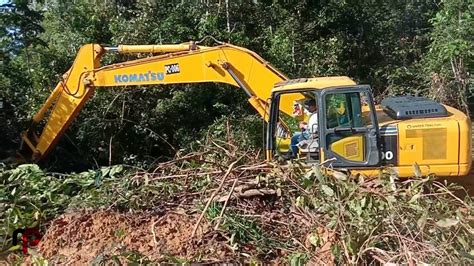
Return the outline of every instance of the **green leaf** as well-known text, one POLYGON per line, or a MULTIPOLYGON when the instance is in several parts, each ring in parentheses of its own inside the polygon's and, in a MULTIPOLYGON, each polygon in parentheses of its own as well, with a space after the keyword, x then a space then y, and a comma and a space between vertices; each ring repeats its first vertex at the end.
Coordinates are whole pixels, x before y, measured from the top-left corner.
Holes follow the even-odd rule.
POLYGON ((362 209, 360 205, 356 204, 355 207, 356 212, 359 217, 362 213, 362 209))
POLYGON ((100 171, 103 177, 107 177, 105 176, 109 175, 111 168, 107 167, 102 167, 100 171))
POLYGON ((386 198, 389 203, 395 203, 397 201, 395 197, 392 195, 388 196, 386 198))
POLYGON ((149 185, 149 178, 148 174, 144 174, 144 185, 147 186, 149 185))
POLYGON ((435 223, 436 225, 440 227, 445 228, 451 227, 457 225, 459 222, 459 220, 451 218, 446 218, 441 220, 440 220, 435 223))
POLYGON ((308 255, 305 253, 294 253, 289 256, 289 262, 291 266, 297 266, 304 265, 307 263, 308 259, 308 255))
POLYGON ((311 234, 308 239, 309 239, 309 241, 313 246, 317 247, 319 244, 319 238, 317 234, 313 233, 311 233, 311 234))
POLYGON ((458 241, 460 242, 463 247, 463 248, 467 250, 469 247, 469 245, 465 239, 460 236, 457 236, 458 241))
POLYGON ((420 217, 417 221, 418 228, 421 230, 423 229, 425 225, 427 220, 427 216, 426 215, 422 215, 422 217, 420 217))
POLYGON ((20 250, 21 249, 21 245, 16 245, 14 246, 13 246, 7 249, 8 252, 20 250))
POLYGON ((324 193, 325 194, 330 197, 334 196, 334 191, 328 186, 324 184, 321 187, 324 193))
POLYGON ((418 193, 414 195, 413 195, 411 199, 410 198, 409 203, 416 203, 419 197, 420 199, 421 195, 422 194, 418 193))
POLYGON ((110 170, 109 176, 110 175, 111 177, 115 177, 115 175, 121 173, 123 170, 123 166, 121 165, 114 165, 110 170))
POLYGON ((413 166, 413 169, 415 177, 419 178, 422 177, 422 172, 420 166, 415 162, 413 166))
POLYGON ((332 174, 335 178, 342 181, 346 181, 348 178, 348 176, 347 175, 343 173, 338 171, 334 171, 332 174))
POLYGON ((300 207, 304 207, 305 205, 305 200, 304 196, 298 196, 296 200, 296 206, 300 207))
POLYGON ((314 169, 314 172, 318 180, 323 180, 324 176, 323 171, 322 173, 321 167, 317 166, 316 166, 312 169, 314 169))
POLYGON ((363 197, 361 201, 361 207, 365 207, 366 203, 366 197, 363 197))

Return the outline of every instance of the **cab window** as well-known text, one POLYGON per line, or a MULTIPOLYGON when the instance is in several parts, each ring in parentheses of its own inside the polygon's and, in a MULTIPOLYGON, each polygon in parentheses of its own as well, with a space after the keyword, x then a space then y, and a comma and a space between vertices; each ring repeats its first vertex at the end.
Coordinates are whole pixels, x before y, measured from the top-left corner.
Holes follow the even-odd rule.
POLYGON ((327 94, 325 98, 326 104, 326 125, 327 129, 336 128, 352 128, 363 127, 372 125, 372 123, 368 106, 366 93, 360 92, 352 92, 348 93, 327 94))

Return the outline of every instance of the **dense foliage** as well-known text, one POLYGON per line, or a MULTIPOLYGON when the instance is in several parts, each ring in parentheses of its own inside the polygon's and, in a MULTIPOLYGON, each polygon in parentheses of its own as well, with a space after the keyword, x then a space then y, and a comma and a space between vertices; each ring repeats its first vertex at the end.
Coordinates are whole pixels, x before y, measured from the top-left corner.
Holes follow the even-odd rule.
MULTIPOLYGON (((473 61, 473 2, 468 0, 438 1, 223 1, 206 0, 180 1, 99 1, 77 0, 71 2, 14 0, 2 5, 0 19, 0 97, 6 102, 1 117, 0 135, 7 139, 1 142, 2 150, 15 148, 18 144, 19 131, 26 127, 30 118, 49 94, 52 88, 71 64, 78 49, 83 43, 120 44, 141 44, 176 43, 199 39, 207 35, 252 49, 292 78, 331 75, 347 75, 362 83, 371 84, 376 95, 408 93, 431 96, 467 111, 473 61)), ((226 116, 237 120, 254 114, 242 91, 219 84, 202 84, 181 86, 157 86, 99 90, 69 130, 50 162, 55 167, 69 168, 68 162, 74 159, 77 169, 99 164, 149 161, 170 156, 180 149, 189 147, 208 133, 208 128, 222 128, 226 116)), ((108 55, 104 60, 104 64, 132 58, 108 55)), ((257 121, 251 127, 256 140, 260 139, 257 121)), ((261 141, 251 141, 251 145, 261 145, 261 141)))
MULTIPOLYGON (((325 173, 326 169, 315 166, 309 172, 296 162, 285 168, 278 165, 267 165, 255 159, 255 153, 238 151, 235 146, 219 142, 206 147, 201 151, 181 156, 172 161, 162 163, 149 170, 126 167, 119 165, 73 174, 46 173, 36 165, 24 165, 12 170, 0 169, 0 238, 6 240, 1 248, 8 247, 9 237, 15 228, 39 226, 63 242, 81 232, 93 230, 93 224, 80 219, 79 225, 72 232, 51 224, 51 220, 66 212, 79 212, 86 207, 96 210, 116 210, 131 214, 127 219, 137 222, 134 230, 150 231, 149 226, 140 227, 143 211, 149 211, 156 220, 165 213, 203 213, 209 223, 215 224, 216 232, 206 234, 208 238, 216 233, 224 236, 221 240, 228 248, 224 261, 288 262, 292 265, 334 264, 404 263, 455 264, 471 264, 474 257, 473 220, 473 202, 471 197, 462 198, 455 195, 459 188, 434 181, 433 177, 397 182, 393 171, 386 169, 377 180, 361 176, 349 175, 339 172, 325 173), (49 231, 59 231, 57 236, 49 231)), ((148 260, 192 262, 212 261, 210 256, 182 257, 175 253, 174 258, 148 257, 144 254, 137 254, 148 260)), ((108 249, 95 254, 100 261, 125 256, 132 251, 126 244, 122 250, 108 249)), ((118 242, 128 233, 119 228, 113 228, 113 234, 102 233, 99 245, 118 242)), ((72 260, 50 255, 47 259, 54 264, 72 260)), ((56 244, 55 249, 67 248, 78 244, 56 244)), ((206 240, 197 237, 193 239, 196 244, 206 240)), ((143 238, 145 243, 151 236, 147 233, 143 238)), ((79 241, 85 245, 90 238, 79 241)), ((184 244, 190 239, 179 239, 184 244)))

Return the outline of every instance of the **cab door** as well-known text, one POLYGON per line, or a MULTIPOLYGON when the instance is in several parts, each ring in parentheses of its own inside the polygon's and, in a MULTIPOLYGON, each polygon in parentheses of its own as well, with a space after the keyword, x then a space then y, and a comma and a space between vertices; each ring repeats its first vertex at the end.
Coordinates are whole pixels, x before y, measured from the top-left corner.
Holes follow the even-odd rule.
POLYGON ((321 162, 328 162, 324 165, 329 165, 342 168, 374 166, 379 166, 381 161, 380 142, 380 136, 372 93, 369 86, 356 86, 348 88, 329 88, 324 90, 320 101, 319 112, 321 114, 319 118, 321 158, 321 162))

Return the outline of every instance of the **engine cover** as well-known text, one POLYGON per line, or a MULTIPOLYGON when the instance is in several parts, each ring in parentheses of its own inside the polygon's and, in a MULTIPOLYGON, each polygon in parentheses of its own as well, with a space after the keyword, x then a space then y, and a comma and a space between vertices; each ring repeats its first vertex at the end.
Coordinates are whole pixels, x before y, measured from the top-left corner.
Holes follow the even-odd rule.
POLYGON ((422 118, 441 117, 448 116, 448 113, 445 107, 441 104, 432 100, 423 97, 407 96, 401 96, 397 97, 389 97, 381 101, 381 107, 391 118, 399 120, 415 118, 422 118))

